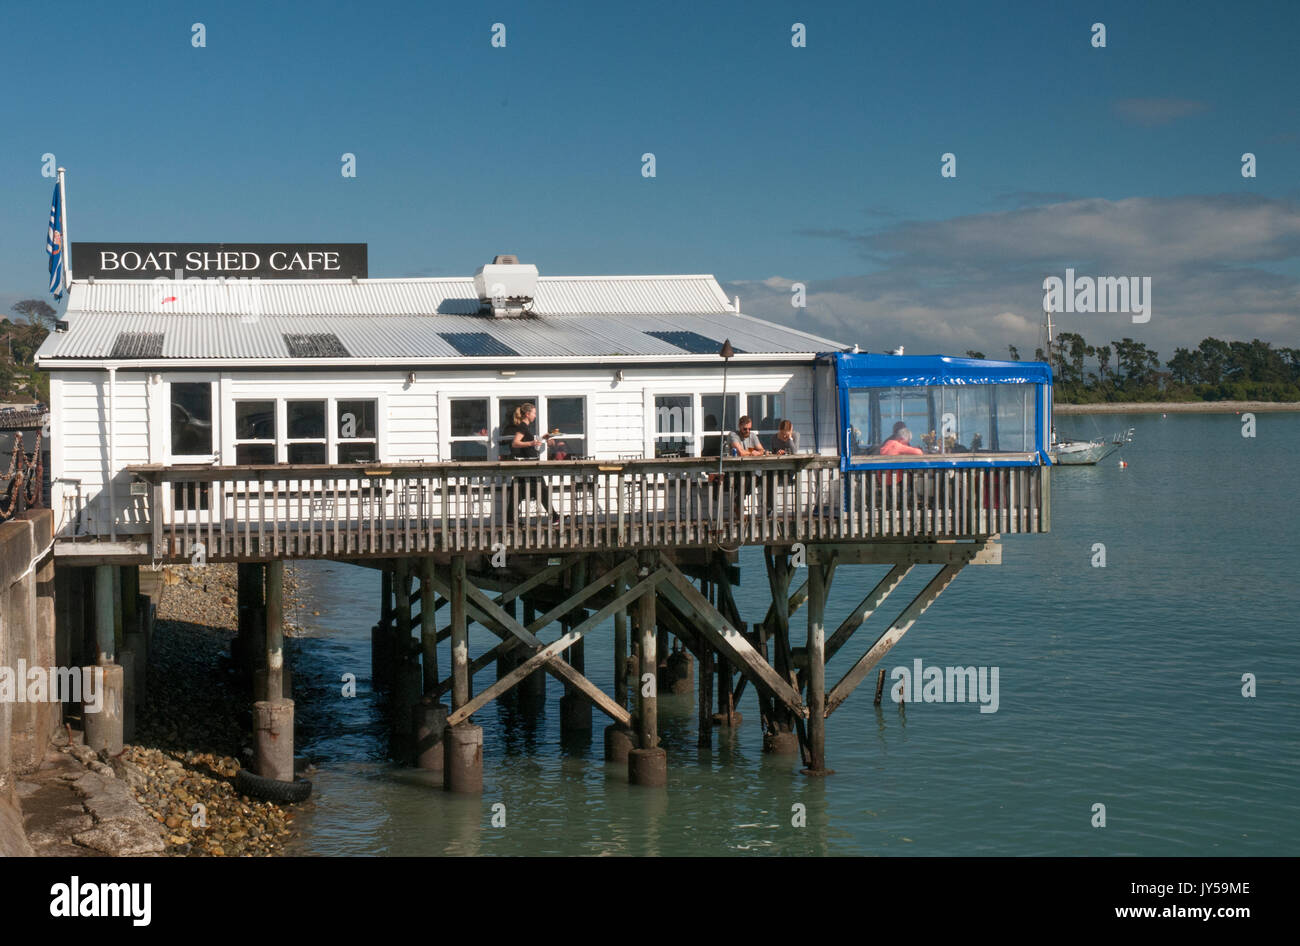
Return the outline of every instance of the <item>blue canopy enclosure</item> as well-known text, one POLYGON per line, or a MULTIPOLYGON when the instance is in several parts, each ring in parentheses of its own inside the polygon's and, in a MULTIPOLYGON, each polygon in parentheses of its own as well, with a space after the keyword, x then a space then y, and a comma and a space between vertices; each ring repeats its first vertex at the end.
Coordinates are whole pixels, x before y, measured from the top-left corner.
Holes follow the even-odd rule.
POLYGON ((1041 362, 1003 362, 950 357, 833 353, 831 357, 838 385, 840 422, 837 436, 842 469, 1002 467, 1048 465, 1052 378, 1049 365, 1041 362), (910 447, 923 451, 895 453, 898 443, 882 448, 900 426, 911 432, 910 447))

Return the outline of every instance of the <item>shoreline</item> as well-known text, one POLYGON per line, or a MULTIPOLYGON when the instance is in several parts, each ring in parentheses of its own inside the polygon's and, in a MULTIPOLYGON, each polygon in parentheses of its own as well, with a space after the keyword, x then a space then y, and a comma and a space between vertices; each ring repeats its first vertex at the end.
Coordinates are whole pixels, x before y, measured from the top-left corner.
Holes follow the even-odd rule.
MULTIPOLYGON (((232 668, 228 654, 237 626, 235 565, 167 566, 158 604, 149 676, 168 685, 150 686, 137 722, 137 735, 124 751, 123 760, 132 764, 136 798, 160 827, 164 846, 160 856, 278 856, 293 834, 293 807, 243 797, 233 788, 233 775, 250 760, 246 718, 252 700, 247 685, 232 668), (195 810, 204 811, 204 819, 193 818, 195 810)), ((302 590, 292 569, 285 570, 286 619, 299 604, 302 590)), ((297 637, 300 631, 286 620, 286 638, 297 637)))
POLYGON ((1239 413, 1244 411, 1257 412, 1291 412, 1300 411, 1300 402, 1216 401, 1199 401, 1195 402, 1127 402, 1084 404, 1055 403, 1052 411, 1057 415, 1152 413, 1239 413))

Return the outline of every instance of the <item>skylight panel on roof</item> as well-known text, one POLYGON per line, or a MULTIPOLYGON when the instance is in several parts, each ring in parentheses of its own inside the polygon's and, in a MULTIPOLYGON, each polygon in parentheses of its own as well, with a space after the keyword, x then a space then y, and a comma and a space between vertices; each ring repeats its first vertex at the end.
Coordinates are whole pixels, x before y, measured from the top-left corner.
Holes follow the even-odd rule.
POLYGON ((110 357, 116 359, 161 358, 162 353, 164 334, 149 332, 124 332, 118 332, 113 346, 110 357))
MULTIPOLYGON (((654 337, 693 354, 718 354, 722 346, 722 342, 714 340, 693 331, 678 330, 674 331, 646 331, 644 334, 654 337)), ((743 349, 733 346, 734 352, 738 354, 746 353, 743 349)))
POLYGON ((335 357, 346 358, 351 356, 335 333, 292 334, 284 333, 283 338, 290 355, 295 358, 324 358, 335 357))
POLYGON ((487 332, 439 332, 439 336, 454 347, 460 354, 468 356, 518 356, 518 352, 487 332))

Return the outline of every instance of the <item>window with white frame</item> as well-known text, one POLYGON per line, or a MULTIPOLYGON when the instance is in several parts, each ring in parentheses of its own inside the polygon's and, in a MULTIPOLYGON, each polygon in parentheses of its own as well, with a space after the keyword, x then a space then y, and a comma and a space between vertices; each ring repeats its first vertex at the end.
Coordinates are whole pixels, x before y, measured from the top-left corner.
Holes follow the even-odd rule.
POLYGON ((489 458, 490 437, 489 432, 489 398, 452 398, 450 402, 451 419, 449 440, 450 460, 484 461, 489 458))
POLYGON ((723 409, 723 394, 706 394, 701 396, 701 456, 718 456, 721 450, 723 430, 730 432, 736 430, 739 413, 739 394, 727 393, 725 416, 723 409))
POLYGON ((277 404, 275 400, 235 401, 235 464, 273 464, 277 462, 276 412, 277 404))
POLYGON ((693 408, 693 396, 689 394, 671 395, 654 396, 654 456, 660 456, 677 454, 690 455, 694 453, 695 439, 693 408))
POLYGON ((360 462, 375 462, 378 458, 377 422, 378 410, 377 401, 372 399, 348 399, 336 401, 337 435, 337 462, 341 464, 360 462))
POLYGON ((286 400, 286 455, 288 464, 322 464, 327 462, 326 400, 286 400))
POLYGON ((216 450, 214 441, 212 384, 208 381, 198 382, 171 382, 170 387, 170 435, 172 456, 211 456, 216 450))
POLYGON ((551 442, 548 458, 558 460, 586 457, 587 451, 585 396, 569 397, 546 397, 545 405, 547 429, 556 433, 551 442))
POLYGON ((773 450, 773 442, 778 431, 780 422, 784 417, 784 396, 779 393, 746 394, 746 413, 752 420, 752 432, 758 435, 765 449, 773 450))

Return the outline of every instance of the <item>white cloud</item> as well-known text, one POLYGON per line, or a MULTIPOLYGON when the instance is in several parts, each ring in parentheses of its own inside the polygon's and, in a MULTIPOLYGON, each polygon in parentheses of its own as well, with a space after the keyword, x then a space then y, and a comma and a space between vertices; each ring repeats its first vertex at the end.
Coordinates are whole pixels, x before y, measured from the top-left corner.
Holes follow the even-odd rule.
POLYGON ((1300 206, 1295 202, 1247 196, 1218 195, 1117 200, 1085 199, 942 220, 904 222, 867 233, 840 231, 807 233, 853 244, 876 271, 817 281, 791 273, 726 285, 729 293, 740 293, 744 312, 878 352, 904 344, 909 352, 960 353, 970 348, 1001 356, 1012 343, 1028 356, 1039 343, 1044 278, 1073 267, 1079 275, 1151 276, 1153 305, 1151 322, 1133 325, 1129 314, 1067 314, 1060 326, 1098 344, 1127 336, 1145 341, 1168 359, 1176 346, 1192 346, 1208 335, 1244 339, 1259 337, 1280 346, 1300 346, 1300 283, 1275 271, 1300 261, 1300 206), (795 280, 807 283, 807 310, 792 310, 788 288, 795 280))

